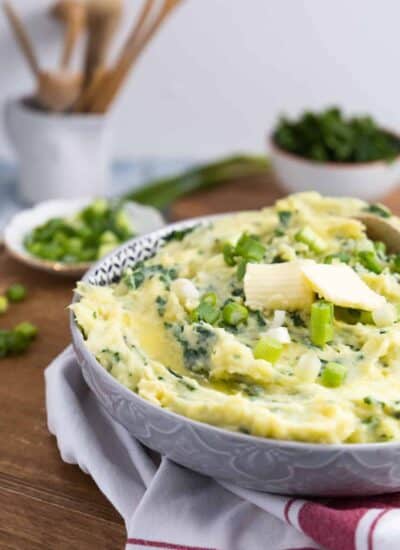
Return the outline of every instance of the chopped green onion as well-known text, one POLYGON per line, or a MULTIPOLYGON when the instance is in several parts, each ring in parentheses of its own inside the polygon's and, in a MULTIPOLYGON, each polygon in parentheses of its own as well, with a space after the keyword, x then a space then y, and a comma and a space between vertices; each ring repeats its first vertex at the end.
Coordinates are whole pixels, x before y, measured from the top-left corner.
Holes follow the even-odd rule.
POLYGON ((216 307, 206 302, 201 302, 196 310, 198 319, 210 324, 213 324, 217 322, 220 316, 220 310, 216 307))
POLYGON ((7 310, 9 305, 8 300, 6 296, 0 296, 0 314, 4 314, 7 310))
POLYGON ((233 266, 236 264, 235 259, 235 250, 233 246, 229 243, 224 243, 222 251, 225 263, 229 266, 233 266))
POLYGON ((248 309, 244 306, 236 302, 229 302, 223 307, 222 314, 224 322, 230 325, 235 326, 247 320, 249 313, 248 309))
POLYGON ((359 260, 362 265, 367 269, 379 275, 383 270, 383 266, 377 255, 375 251, 361 251, 358 255, 359 260))
POLYGON ((246 272, 247 262, 245 259, 242 259, 239 263, 237 269, 236 274, 239 281, 243 280, 244 277, 246 272))
POLYGON ((114 244, 115 247, 119 242, 118 237, 114 232, 110 230, 106 230, 100 235, 99 239, 100 243, 105 244, 114 244))
POLYGON ((206 303, 215 306, 217 303, 217 297, 216 293, 212 292, 208 292, 201 297, 201 301, 202 303, 206 303))
POLYGON ((2 358, 22 353, 27 349, 37 333, 37 328, 29 322, 22 322, 16 326, 13 330, 0 330, 0 358, 2 358))
POLYGON ((380 241, 375 241, 374 244, 375 249, 378 255, 383 256, 383 258, 386 254, 386 245, 384 242, 380 241))
POLYGON ((244 259, 248 261, 253 261, 257 262, 262 260, 264 256, 266 249, 264 245, 256 238, 250 236, 246 234, 243 234, 236 245, 236 254, 244 259))
POLYGON ((9 332, 8 339, 8 350, 9 354, 19 354, 23 352, 28 348, 30 343, 30 339, 28 339, 22 334, 14 330, 9 332))
POLYGON ((313 344, 317 346, 322 347, 333 339, 333 304, 322 301, 313 302, 311 309, 310 332, 310 337, 313 344))
POLYGON ((329 264, 333 263, 334 260, 336 260, 343 263, 349 263, 350 259, 350 255, 344 252, 340 252, 336 254, 331 254, 325 257, 324 259, 324 263, 329 264))
POLYGON ((0 330, 0 358, 3 358, 7 356, 9 352, 9 337, 10 331, 2 330, 0 330))
POLYGON ((7 289, 6 294, 7 298, 12 302, 19 302, 25 299, 25 298, 27 294, 26 288, 21 284, 16 283, 12 285, 7 289))
POLYGON ((323 239, 316 234, 310 227, 306 227, 297 232, 295 236, 295 240, 302 243, 307 245, 310 249, 317 253, 322 253, 326 249, 326 245, 323 239))
POLYGON ((45 223, 34 228, 24 239, 24 246, 31 254, 45 260, 58 261, 70 264, 97 260, 126 240, 134 235, 134 229, 130 219, 125 210, 123 202, 119 200, 98 199, 69 218, 52 218, 45 223))
POLYGON ((203 321, 212 324, 216 323, 220 317, 220 311, 217 305, 217 295, 213 292, 209 292, 202 296, 199 306, 196 309, 192 311, 191 316, 192 321, 203 321))
POLYGON ((257 359, 262 359, 269 362, 273 364, 278 360, 282 353, 283 349, 283 345, 279 341, 274 338, 267 336, 265 336, 258 341, 253 350, 254 357, 257 359))
POLYGON ((24 321, 15 326, 14 331, 26 338, 28 340, 33 340, 36 336, 38 332, 38 330, 36 326, 29 322, 24 321))
POLYGON ((347 370, 345 366, 339 363, 333 362, 328 362, 322 371, 321 376, 321 382, 324 386, 332 388, 336 388, 343 384, 347 373, 347 370))

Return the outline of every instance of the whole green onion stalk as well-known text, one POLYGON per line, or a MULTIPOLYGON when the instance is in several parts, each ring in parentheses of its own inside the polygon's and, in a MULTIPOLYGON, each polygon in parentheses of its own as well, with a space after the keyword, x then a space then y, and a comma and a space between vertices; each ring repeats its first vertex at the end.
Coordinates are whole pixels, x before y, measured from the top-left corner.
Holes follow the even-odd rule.
POLYGON ((196 166, 187 170, 181 174, 175 176, 163 178, 150 182, 127 194, 124 198, 161 209, 167 208, 171 203, 179 198, 199 190, 212 188, 238 178, 258 175, 262 175, 268 169, 269 165, 268 161, 265 156, 239 154, 208 164, 196 166))

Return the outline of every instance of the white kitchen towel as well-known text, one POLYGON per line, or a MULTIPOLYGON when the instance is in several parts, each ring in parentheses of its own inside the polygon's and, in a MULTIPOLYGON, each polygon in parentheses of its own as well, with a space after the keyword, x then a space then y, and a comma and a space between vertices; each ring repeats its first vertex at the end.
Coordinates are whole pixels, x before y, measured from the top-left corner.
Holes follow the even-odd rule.
POLYGON ((400 546, 400 494, 358 499, 322 499, 310 501, 262 493, 244 489, 203 476, 175 464, 164 457, 160 459, 131 437, 126 429, 113 420, 101 406, 85 382, 70 346, 48 367, 45 374, 46 384, 46 401, 49 429, 56 437, 62 460, 76 465, 92 477, 97 485, 124 519, 127 532, 126 550, 308 550, 325 548, 329 550, 398 550, 400 546))

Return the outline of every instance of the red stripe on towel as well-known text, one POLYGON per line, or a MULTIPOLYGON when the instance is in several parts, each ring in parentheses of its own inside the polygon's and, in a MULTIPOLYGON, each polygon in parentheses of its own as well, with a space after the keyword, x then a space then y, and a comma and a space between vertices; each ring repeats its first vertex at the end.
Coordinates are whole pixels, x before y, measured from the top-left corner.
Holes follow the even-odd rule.
POLYGON ((388 509, 384 509, 377 515, 371 524, 369 529, 368 536, 368 550, 373 550, 373 535, 376 527, 379 521, 382 517, 384 515, 389 511, 388 509))
POLYGON ((355 534, 359 521, 363 517, 367 510, 363 509, 357 509, 337 510, 317 503, 309 502, 303 506, 299 512, 298 521, 302 530, 315 541, 324 547, 335 548, 342 550, 355 550, 355 534))
POLYGON ((293 499, 289 499, 286 504, 284 510, 284 518, 286 522, 290 525, 292 525, 289 516, 290 509, 291 507, 297 499, 295 498, 291 498, 293 499))
POLYGON ((215 548, 197 547, 191 546, 174 544, 161 541, 153 541, 144 539, 132 538, 127 539, 127 544, 138 545, 147 547, 160 548, 170 550, 218 550, 215 548))

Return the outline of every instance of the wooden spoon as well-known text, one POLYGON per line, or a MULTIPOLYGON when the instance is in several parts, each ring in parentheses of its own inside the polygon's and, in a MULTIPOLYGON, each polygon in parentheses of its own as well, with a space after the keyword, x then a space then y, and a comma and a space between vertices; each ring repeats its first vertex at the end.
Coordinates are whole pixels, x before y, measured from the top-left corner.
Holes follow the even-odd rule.
MULTIPOLYGON (((112 71, 104 68, 98 68, 93 76, 93 77, 84 90, 74 109, 77 112, 89 112, 92 105, 93 104, 98 93, 105 88, 112 76, 112 71)), ((127 47, 132 41, 136 42, 149 15, 152 10, 154 4, 154 0, 146 0, 137 18, 125 44, 122 52, 119 56, 120 59, 127 47)))
POLYGON ((99 85, 90 108, 90 112, 95 113, 105 113, 108 109, 114 100, 130 71, 141 54, 153 37, 164 21, 179 4, 183 0, 165 0, 161 8, 154 17, 148 17, 151 21, 144 21, 139 31, 134 27, 133 31, 129 37, 113 69, 106 74, 103 80, 99 85))
POLYGON ((39 66, 33 46, 26 30, 21 20, 9 2, 4 2, 3 7, 14 32, 16 40, 37 82, 38 90, 37 88, 36 99, 39 105, 43 108, 58 112, 63 111, 71 106, 76 100, 80 92, 81 86, 81 76, 64 71, 52 72, 46 71, 42 71, 39 66))
POLYGON ((61 68, 65 69, 69 66, 74 48, 78 39, 85 27, 86 21, 86 4, 81 0, 59 0, 52 8, 50 14, 66 25, 65 26, 64 44, 63 46, 60 64, 61 68))
POLYGON ((110 45, 117 29, 121 18, 123 8, 123 4, 122 0, 88 0, 87 8, 88 26, 88 41, 86 53, 84 75, 86 85, 89 85, 97 70, 103 69, 105 64, 110 45))
POLYGON ((385 243, 389 252, 396 253, 400 253, 400 228, 396 227, 390 220, 390 218, 383 218, 373 214, 367 213, 363 213, 355 217, 366 226, 367 235, 374 241, 381 241, 385 243))

